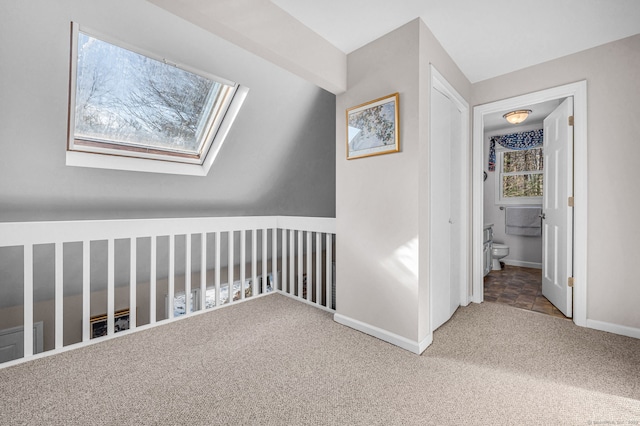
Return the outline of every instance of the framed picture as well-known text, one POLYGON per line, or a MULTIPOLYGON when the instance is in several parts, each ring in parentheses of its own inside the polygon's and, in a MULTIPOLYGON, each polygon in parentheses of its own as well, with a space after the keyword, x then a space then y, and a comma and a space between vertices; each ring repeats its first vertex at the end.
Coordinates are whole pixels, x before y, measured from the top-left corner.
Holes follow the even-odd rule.
MULTIPOLYGON (((90 326, 91 338, 106 336, 108 331, 107 322, 107 314, 95 316, 90 319, 90 326)), ((129 309, 124 309, 114 313, 114 332, 117 332, 129 329, 129 309)))
POLYGON ((347 159, 352 159, 395 152, 399 152, 399 94, 395 93, 346 110, 347 130, 347 159))

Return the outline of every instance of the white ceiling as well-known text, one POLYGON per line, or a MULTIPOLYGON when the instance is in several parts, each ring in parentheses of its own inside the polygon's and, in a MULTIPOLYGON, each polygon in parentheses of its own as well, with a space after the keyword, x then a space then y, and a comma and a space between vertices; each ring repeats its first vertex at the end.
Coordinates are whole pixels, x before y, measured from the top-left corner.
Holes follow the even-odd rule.
POLYGON ((562 99, 557 99, 536 104, 524 105, 518 108, 531 110, 530 114, 524 122, 518 125, 509 124, 503 117, 503 115, 512 110, 507 110, 485 115, 483 120, 485 133, 503 129, 508 133, 513 132, 517 132, 520 126, 538 124, 541 128, 544 119, 561 103, 562 99))
POLYGON ((504 0, 270 0, 275 4, 344 52, 349 53, 418 17, 422 19, 469 80, 473 83, 640 33, 640 0, 541 0, 520 2, 504 0))

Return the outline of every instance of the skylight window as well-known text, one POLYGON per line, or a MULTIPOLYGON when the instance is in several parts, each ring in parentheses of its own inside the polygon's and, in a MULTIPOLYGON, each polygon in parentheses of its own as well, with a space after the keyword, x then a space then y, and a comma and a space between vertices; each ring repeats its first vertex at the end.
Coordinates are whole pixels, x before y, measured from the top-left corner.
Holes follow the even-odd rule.
POLYGON ((71 100, 67 164, 93 167, 120 168, 130 170, 192 174, 206 174, 226 135, 248 91, 232 82, 198 71, 173 64, 165 59, 160 59, 112 44, 79 29, 74 24, 74 30, 70 96, 71 100), (188 168, 183 165, 197 166, 195 171, 188 168), (179 163, 168 166, 162 162, 179 163))

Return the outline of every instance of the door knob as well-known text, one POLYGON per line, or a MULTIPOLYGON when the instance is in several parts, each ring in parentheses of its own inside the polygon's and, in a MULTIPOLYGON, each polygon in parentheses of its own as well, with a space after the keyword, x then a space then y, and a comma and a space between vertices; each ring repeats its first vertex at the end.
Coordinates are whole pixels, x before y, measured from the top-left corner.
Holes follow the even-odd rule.
POLYGON ((539 217, 544 220, 546 217, 545 213, 541 213, 540 215, 539 213, 539 217))

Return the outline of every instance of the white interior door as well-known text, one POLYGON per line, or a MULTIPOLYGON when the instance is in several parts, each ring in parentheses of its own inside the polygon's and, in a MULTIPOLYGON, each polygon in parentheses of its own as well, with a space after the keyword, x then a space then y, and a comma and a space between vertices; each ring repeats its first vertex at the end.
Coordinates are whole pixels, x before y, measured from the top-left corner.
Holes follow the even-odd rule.
POLYGON ((463 289, 467 288, 463 271, 467 271, 461 265, 463 257, 463 251, 466 246, 463 233, 462 224, 464 215, 463 188, 464 184, 462 171, 463 163, 461 159, 462 145, 462 113, 450 99, 450 150, 450 242, 450 317, 461 304, 463 289))
POLYGON ((459 264, 461 257, 462 245, 461 240, 463 236, 460 227, 462 220, 462 204, 461 200, 462 188, 460 152, 461 130, 462 122, 461 113, 450 99, 435 88, 431 96, 430 193, 430 258, 431 312, 432 330, 437 329, 451 317, 460 304, 462 281, 459 264))
POLYGON ((573 128, 569 123, 569 117, 573 117, 573 97, 568 97, 544 121, 544 166, 543 225, 542 294, 567 317, 572 317, 572 289, 569 285, 568 280, 572 275, 573 231, 573 208, 569 206, 568 198, 573 196, 573 128))
MULTIPOLYGON (((19 326, 7 329, 0 330, 0 363, 22 358, 24 354, 24 326, 19 326)), ((34 354, 39 353, 43 351, 43 322, 40 321, 33 324, 33 340, 34 338, 33 344, 34 354)))

